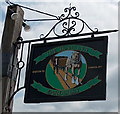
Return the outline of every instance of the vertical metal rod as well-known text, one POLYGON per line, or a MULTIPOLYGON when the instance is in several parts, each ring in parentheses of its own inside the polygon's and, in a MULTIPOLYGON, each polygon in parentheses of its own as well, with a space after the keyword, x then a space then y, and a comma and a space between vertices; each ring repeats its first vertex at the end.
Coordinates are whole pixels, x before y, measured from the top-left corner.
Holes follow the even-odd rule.
MULTIPOLYGON (((18 74, 18 78, 17 85, 17 89, 19 89, 20 77, 21 72, 21 68, 19 67, 19 63, 18 65, 19 73, 18 74)), ((22 45, 21 51, 20 62, 22 61, 23 52, 24 42, 22 45)))
POLYGON ((70 17, 68 20, 68 30, 67 33, 68 31, 67 35, 70 35, 70 17))
POLYGON ((22 45, 21 52, 20 61, 22 61, 23 52, 24 44, 23 42, 22 45))

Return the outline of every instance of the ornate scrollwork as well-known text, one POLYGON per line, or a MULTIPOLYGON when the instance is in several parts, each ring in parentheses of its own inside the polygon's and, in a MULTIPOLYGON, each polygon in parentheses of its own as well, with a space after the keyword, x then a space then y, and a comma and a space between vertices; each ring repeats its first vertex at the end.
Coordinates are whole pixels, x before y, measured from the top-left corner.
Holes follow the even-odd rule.
POLYGON ((99 31, 98 30, 96 27, 95 30, 92 30, 85 21, 79 18, 80 15, 79 12, 76 11, 76 7, 71 7, 71 3, 69 8, 65 8, 64 11, 65 13, 60 15, 59 17, 58 15, 58 20, 60 21, 56 23, 48 33, 47 35, 42 38, 46 38, 53 30, 54 35, 58 36, 56 37, 60 37, 67 36, 65 37, 73 35, 78 35, 82 32, 83 32, 85 25, 94 35, 94 33, 99 31))
POLYGON ((68 14, 65 16, 65 14, 60 14, 62 15, 57 17, 61 20, 62 20, 66 18, 72 17, 75 18, 79 17, 79 12, 76 12, 75 13, 76 9, 76 7, 71 7, 71 3, 69 8, 65 8, 64 11, 64 12, 68 14), (72 11, 74 11, 75 12, 74 15, 72 15, 72 11))

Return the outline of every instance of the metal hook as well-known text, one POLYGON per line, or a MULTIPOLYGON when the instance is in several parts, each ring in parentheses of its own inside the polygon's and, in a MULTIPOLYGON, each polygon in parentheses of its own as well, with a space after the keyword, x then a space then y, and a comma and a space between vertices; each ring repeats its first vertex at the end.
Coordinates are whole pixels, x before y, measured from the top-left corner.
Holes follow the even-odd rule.
POLYGON ((92 33, 91 38, 94 38, 94 34, 93 35, 92 33))
POLYGON ((44 44, 48 43, 47 42, 45 38, 44 39, 44 44))

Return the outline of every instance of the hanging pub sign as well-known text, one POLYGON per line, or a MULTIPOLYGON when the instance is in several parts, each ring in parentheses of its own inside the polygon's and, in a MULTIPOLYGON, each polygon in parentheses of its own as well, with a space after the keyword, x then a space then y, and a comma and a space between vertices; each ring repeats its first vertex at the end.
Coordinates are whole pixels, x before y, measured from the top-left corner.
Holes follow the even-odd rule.
POLYGON ((107 51, 108 37, 106 36, 102 36, 100 37, 88 38, 75 40, 63 41, 49 43, 37 44, 33 44, 31 48, 31 53, 30 57, 29 64, 27 67, 25 86, 26 87, 25 94, 24 102, 27 103, 53 102, 71 101, 92 100, 105 100, 106 98, 106 69, 107 55, 107 51))

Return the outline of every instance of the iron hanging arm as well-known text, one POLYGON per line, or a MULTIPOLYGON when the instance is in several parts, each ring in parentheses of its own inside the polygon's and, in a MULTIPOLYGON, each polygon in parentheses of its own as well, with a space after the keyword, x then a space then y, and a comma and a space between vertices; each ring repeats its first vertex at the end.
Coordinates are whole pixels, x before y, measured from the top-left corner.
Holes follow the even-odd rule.
POLYGON ((117 29, 113 30, 108 30, 95 32, 84 33, 77 35, 66 36, 58 37, 50 37, 46 39, 44 38, 31 40, 27 40, 19 42, 16 42, 16 44, 27 43, 35 42, 47 40, 53 40, 66 38, 77 37, 83 36, 94 35, 105 34, 114 32, 118 32, 120 30, 115 30, 117 29))

